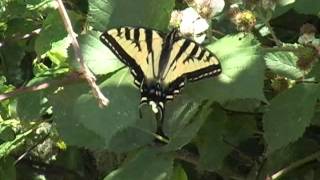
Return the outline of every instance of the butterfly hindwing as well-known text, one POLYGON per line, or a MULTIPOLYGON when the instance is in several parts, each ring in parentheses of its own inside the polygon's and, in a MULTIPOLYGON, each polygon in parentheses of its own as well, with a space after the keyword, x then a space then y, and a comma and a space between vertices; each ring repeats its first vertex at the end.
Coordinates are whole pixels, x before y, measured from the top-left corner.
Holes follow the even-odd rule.
POLYGON ((169 96, 179 93, 179 91, 184 85, 185 81, 196 81, 208 77, 212 76, 216 76, 221 73, 221 67, 219 62, 216 56, 207 49, 192 41, 188 39, 180 38, 174 42, 172 46, 167 65, 162 72, 162 76, 164 84, 168 86, 169 96))
POLYGON ((156 31, 143 28, 126 27, 117 28, 111 29, 103 33, 100 37, 101 41, 107 46, 108 46, 113 53, 126 65, 131 68, 131 73, 135 78, 135 83, 138 87, 146 77, 146 79, 151 79, 158 75, 158 71, 160 54, 162 50, 162 45, 164 40, 161 34, 156 31))

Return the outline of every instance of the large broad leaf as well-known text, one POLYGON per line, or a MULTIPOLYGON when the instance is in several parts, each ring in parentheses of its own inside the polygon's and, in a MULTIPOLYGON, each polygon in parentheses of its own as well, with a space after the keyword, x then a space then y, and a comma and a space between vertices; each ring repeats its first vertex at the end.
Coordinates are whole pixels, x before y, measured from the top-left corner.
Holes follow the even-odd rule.
POLYGON ((318 16, 320 12, 320 1, 316 0, 296 0, 296 2, 294 4, 294 9, 299 13, 313 15, 318 16))
POLYGON ((82 84, 74 86, 66 86, 50 99, 53 104, 54 118, 57 123, 58 130, 68 143, 80 146, 85 146, 91 148, 100 148, 112 150, 118 152, 131 150, 151 142, 152 138, 152 134, 156 128, 156 122, 153 116, 147 112, 143 112, 143 118, 139 118, 139 112, 138 108, 139 102, 139 90, 132 85, 133 79, 127 69, 123 69, 115 73, 100 85, 104 94, 109 98, 110 102, 107 108, 99 108, 95 98, 93 98, 91 93, 86 85, 82 84))
MULTIPOLYGON (((17 97, 17 104, 16 108, 17 114, 20 120, 26 120, 30 121, 35 120, 39 120, 41 117, 41 115, 45 114, 49 107, 46 96, 50 93, 51 93, 52 88, 49 88, 44 90, 33 92, 27 92, 22 94, 17 97)), ((50 78, 44 77, 37 77, 33 79, 27 84, 27 86, 31 86, 39 84, 46 82, 47 82, 52 79, 50 78)))
POLYGON ((301 78, 304 74, 302 70, 300 70, 297 66, 297 61, 300 59, 292 52, 278 51, 280 52, 271 52, 266 54, 265 57, 267 67, 273 72, 282 76, 292 79, 297 79, 301 78))
POLYGON ((27 131, 22 133, 14 137, 16 138, 10 141, 7 141, 1 144, 0 145, 0 159, 4 159, 4 158, 8 157, 8 156, 12 151, 16 150, 22 146, 25 141, 26 137, 26 136, 30 135, 33 131, 34 130, 29 130, 27 131))
POLYGON ((263 93, 265 64, 262 58, 262 54, 259 50, 259 45, 252 34, 237 34, 239 35, 227 36, 208 46, 208 49, 215 53, 221 62, 222 72, 215 81, 211 78, 203 80, 187 85, 184 93, 197 100, 209 98, 221 102, 238 99, 257 99, 265 102, 265 98, 263 93))
POLYGON ((256 127, 255 120, 252 116, 244 115, 240 115, 230 118, 228 118, 225 112, 219 106, 215 106, 211 112, 209 117, 201 128, 195 142, 196 142, 200 155, 200 167, 207 170, 216 171, 221 168, 226 157, 233 149, 233 146, 239 145, 243 141, 247 139, 253 135, 256 131, 256 127), (233 145, 229 145, 229 143, 233 145))
POLYGON ((173 170, 172 175, 170 179, 171 180, 188 180, 188 177, 185 171, 182 166, 178 164, 179 165, 175 165, 173 170))
POLYGON ((314 112, 314 108, 317 98, 317 94, 319 89, 318 85, 314 84, 298 84, 292 88, 280 94, 270 101, 270 105, 263 118, 264 137, 267 143, 268 147, 268 154, 295 141, 302 136, 304 132, 306 127, 310 125, 314 112))
POLYGON ((0 160, 0 179, 7 180, 16 180, 16 170, 15 165, 14 161, 15 162, 14 158, 13 158, 9 156, 10 157, 2 158, 0 160))
POLYGON ((232 148, 223 142, 223 138, 225 131, 225 124, 228 119, 224 111, 216 107, 212 112, 212 114, 200 130, 199 134, 196 140, 196 143, 199 150, 200 156, 200 167, 207 170, 218 170, 222 165, 224 158, 231 152, 232 148))
MULTIPOLYGON (((114 71, 114 70, 124 66, 112 52, 100 41, 99 37, 101 33, 99 33, 95 31, 91 31, 87 33, 88 34, 78 36, 78 39, 84 59, 86 63, 92 72, 96 74, 106 74, 114 71)), ((74 59, 74 55, 73 51, 69 51, 70 56, 69 54, 70 59, 74 59)), ((70 61, 77 63, 75 64, 71 64, 77 67, 79 66, 79 63, 78 63, 74 61, 70 61)))
POLYGON ((60 16, 58 12, 54 11, 48 14, 48 16, 44 22, 42 29, 42 30, 37 38, 35 42, 35 49, 36 53, 40 56, 46 53, 52 49, 54 48, 58 48, 62 46, 63 46, 64 52, 65 55, 67 52, 66 50, 69 45, 70 42, 68 41, 67 34, 60 16))
MULTIPOLYGON (((62 20, 60 14, 56 11, 51 11, 48 15, 43 24, 42 30, 41 31, 35 42, 35 49, 36 53, 40 56, 47 53, 47 55, 52 56, 57 56, 61 57, 55 59, 61 60, 66 58, 67 56, 67 48, 68 48, 70 44, 70 40, 67 36, 67 31, 66 31, 62 20)), ((79 28, 79 24, 77 24, 79 17, 72 11, 68 11, 69 18, 70 18, 72 23, 78 25, 73 27, 74 31, 77 32, 79 28)))
POLYGON ((144 149, 137 153, 135 157, 131 159, 125 164, 118 169, 110 173, 104 180, 124 180, 129 179, 150 180, 162 180, 169 179, 172 173, 173 165, 173 157, 169 154, 164 154, 154 149, 144 149))
POLYGON ((2 68, 2 72, 5 76, 7 80, 7 82, 14 85, 19 86, 23 83, 23 69, 20 68, 22 63, 23 58, 25 55, 25 44, 21 43, 7 42, 4 46, 0 48, 0 53, 2 68))
POLYGON ((303 14, 312 15, 318 15, 320 11, 320 1, 316 0, 283 0, 279 1, 277 6, 273 15, 274 18, 283 14, 287 12, 288 10, 293 9, 299 13, 303 14))
POLYGON ((16 18, 7 22, 6 36, 18 37, 22 37, 27 34, 28 34, 34 30, 35 30, 40 27, 38 23, 34 23, 32 20, 25 18, 16 18))
POLYGON ((96 29, 102 31, 109 28, 113 27, 126 26, 134 26, 151 27, 156 29, 163 30, 167 28, 170 17, 171 12, 174 6, 174 0, 137 0, 133 1, 121 0, 89 0, 89 15, 88 20, 91 25, 96 29))
POLYGON ((5 141, 13 141, 15 138, 15 133, 13 129, 10 125, 4 123, 4 121, 2 122, 0 122, 0 140, 5 141))
POLYGON ((168 103, 165 120, 164 124, 163 129, 165 133, 170 139, 169 143, 165 146, 161 147, 163 151, 169 151, 176 150, 181 148, 188 143, 195 137, 203 123, 207 118, 210 112, 210 103, 208 102, 198 103, 190 101, 190 99, 186 99, 182 97, 178 97, 174 102, 168 103))

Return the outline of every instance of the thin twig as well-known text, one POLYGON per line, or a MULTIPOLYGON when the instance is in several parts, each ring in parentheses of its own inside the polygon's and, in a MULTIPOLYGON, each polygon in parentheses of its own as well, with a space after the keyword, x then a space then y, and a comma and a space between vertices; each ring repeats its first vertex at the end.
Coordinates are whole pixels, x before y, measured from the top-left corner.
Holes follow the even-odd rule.
POLYGON ((182 160, 190 163, 196 166, 200 165, 199 164, 199 157, 196 156, 198 155, 192 154, 192 153, 182 149, 177 151, 176 150, 175 157, 177 159, 182 160))
POLYGON ((290 171, 304 164, 317 159, 320 157, 320 151, 319 151, 315 153, 314 153, 309 156, 307 156, 307 157, 293 163, 277 172, 271 176, 271 179, 273 180, 278 179, 282 176, 286 174, 290 171))
POLYGON ((56 0, 58 4, 58 9, 64 23, 64 25, 71 39, 72 46, 76 57, 76 59, 80 65, 80 72, 82 73, 84 77, 87 81, 91 88, 93 92, 94 97, 96 97, 98 101, 100 107, 107 106, 109 102, 109 101, 102 93, 96 83, 96 79, 95 77, 86 65, 83 58, 78 41, 77 41, 75 33, 73 30, 72 25, 65 8, 61 0, 56 0))
POLYGON ((39 145, 42 143, 49 137, 50 133, 47 134, 40 140, 36 143, 30 147, 21 155, 16 159, 14 163, 15 165, 20 161, 26 156, 34 149, 39 145))
POLYGON ((239 156, 240 156, 249 161, 253 164, 254 162, 254 160, 249 156, 243 152, 236 146, 230 142, 224 137, 223 136, 222 140, 225 144, 231 147, 234 151, 238 152, 239 156))
POLYGON ((18 34, 19 35, 15 34, 3 41, 0 41, 0 49, 4 44, 5 46, 5 42, 8 41, 18 41, 22 40, 27 39, 34 36, 39 34, 41 30, 41 28, 37 28, 39 29, 36 29, 32 31, 30 32, 32 33, 22 34, 24 35, 18 34))
POLYGON ((284 51, 289 52, 295 52, 300 48, 298 47, 293 47, 287 46, 289 47, 275 47, 269 48, 271 47, 266 47, 262 49, 265 53, 274 52, 284 51))
POLYGON ((273 30, 273 29, 270 24, 269 21, 266 21, 265 24, 269 30, 273 39, 273 40, 276 44, 277 46, 281 47, 282 46, 282 42, 277 38, 274 31, 273 30))
POLYGON ((228 109, 224 107, 221 106, 222 109, 228 113, 239 114, 254 115, 263 115, 263 112, 256 112, 244 111, 240 111, 228 109))
POLYGON ((68 75, 62 79, 58 80, 54 80, 47 82, 31 86, 27 87, 23 87, 7 93, 0 94, 0 102, 15 96, 25 93, 30 92, 34 92, 46 89, 50 87, 54 87, 63 85, 77 82, 77 81, 81 80, 81 75, 80 77, 79 73, 75 72, 68 75))
POLYGON ((44 162, 27 159, 23 159, 20 163, 32 169, 36 172, 41 172, 39 173, 49 175, 51 174, 55 176, 53 177, 61 177, 61 179, 62 179, 68 175, 72 175, 75 176, 75 179, 82 180, 87 179, 85 178, 84 178, 82 173, 80 171, 72 170, 64 166, 61 166, 50 163, 52 164, 49 164, 44 162))

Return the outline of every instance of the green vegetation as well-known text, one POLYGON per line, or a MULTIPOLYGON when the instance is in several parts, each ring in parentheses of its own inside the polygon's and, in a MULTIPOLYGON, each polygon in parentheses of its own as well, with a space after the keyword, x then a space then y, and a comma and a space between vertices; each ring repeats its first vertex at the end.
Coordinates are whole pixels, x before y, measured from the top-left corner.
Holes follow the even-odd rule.
POLYGON ((142 118, 139 114, 140 92, 133 83, 133 78, 129 71, 99 39, 100 34, 107 29, 122 26, 144 27, 169 32, 171 14, 173 10, 183 10, 192 5, 192 0, 71 0, 64 2, 85 63, 96 78, 95 82, 78 60, 79 54, 75 50, 62 17, 58 10, 59 4, 54 0, 0 0, 0 180, 53 180, 57 179, 76 180, 163 180, 219 180, 223 179, 246 180, 265 180, 270 179, 293 180, 320 180, 320 109, 319 105, 320 91, 320 61, 320 0, 229 0, 222 11, 214 16, 204 17, 210 26, 206 33, 205 46, 219 57, 223 73, 216 78, 209 78, 188 84, 176 98, 166 104, 165 121, 162 128, 167 137, 161 137, 155 134, 157 122, 150 108, 146 107, 141 108, 142 118), (98 94, 100 90, 107 99, 98 94), (155 139, 163 142, 155 144, 155 139))

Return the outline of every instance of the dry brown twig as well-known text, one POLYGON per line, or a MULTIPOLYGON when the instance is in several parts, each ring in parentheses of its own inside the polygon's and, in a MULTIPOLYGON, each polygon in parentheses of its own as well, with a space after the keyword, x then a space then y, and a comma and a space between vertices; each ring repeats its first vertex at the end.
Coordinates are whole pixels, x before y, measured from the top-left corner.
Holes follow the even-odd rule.
POLYGON ((89 69, 84 62, 84 60, 80 50, 80 47, 75 34, 73 30, 71 22, 64 6, 61 0, 55 0, 58 4, 58 9, 63 21, 66 31, 67 29, 68 34, 71 39, 72 46, 75 53, 75 56, 77 61, 80 65, 80 72, 84 77, 88 83, 92 90, 94 96, 98 101, 100 107, 103 107, 108 105, 109 101, 102 93, 96 83, 96 79, 95 77, 89 69))

